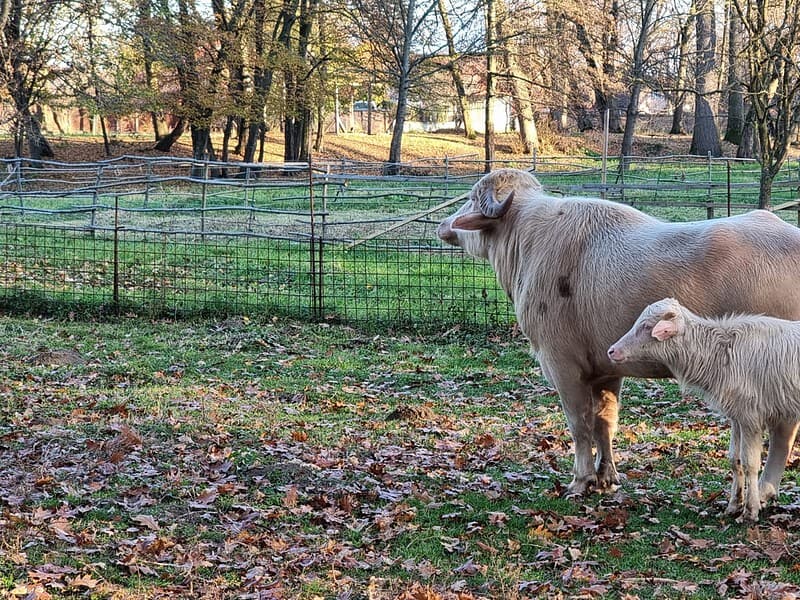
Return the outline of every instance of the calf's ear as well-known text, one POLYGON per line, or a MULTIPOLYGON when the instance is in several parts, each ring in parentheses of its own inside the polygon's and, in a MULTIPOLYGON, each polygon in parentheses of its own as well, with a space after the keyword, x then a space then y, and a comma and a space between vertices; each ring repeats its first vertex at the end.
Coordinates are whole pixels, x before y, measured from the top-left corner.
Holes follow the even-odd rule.
POLYGON ((677 332, 677 324, 672 320, 661 320, 652 328, 651 336, 659 341, 664 341, 674 336, 677 332))
POLYGON ((469 212, 469 213, 456 217, 451 224, 452 229, 470 230, 473 231, 488 229, 496 224, 497 219, 488 218, 479 212, 469 212))

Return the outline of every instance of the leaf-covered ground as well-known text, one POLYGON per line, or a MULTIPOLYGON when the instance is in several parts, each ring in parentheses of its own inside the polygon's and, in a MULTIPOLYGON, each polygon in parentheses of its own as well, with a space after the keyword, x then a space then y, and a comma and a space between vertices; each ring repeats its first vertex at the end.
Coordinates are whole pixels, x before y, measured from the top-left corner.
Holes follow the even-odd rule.
POLYGON ((570 469, 570 443, 556 395, 538 375, 523 340, 508 332, 487 336, 453 331, 426 336, 280 321, 152 322, 132 319, 113 324, 2 317, 0 327, 0 596, 12 598, 275 598, 324 599, 623 598, 796 598, 800 592, 800 479, 796 454, 784 477, 782 494, 753 527, 722 517, 728 477, 725 454, 729 430, 692 398, 681 396, 672 383, 629 381, 617 447, 625 481, 617 492, 573 501, 560 497, 570 469))

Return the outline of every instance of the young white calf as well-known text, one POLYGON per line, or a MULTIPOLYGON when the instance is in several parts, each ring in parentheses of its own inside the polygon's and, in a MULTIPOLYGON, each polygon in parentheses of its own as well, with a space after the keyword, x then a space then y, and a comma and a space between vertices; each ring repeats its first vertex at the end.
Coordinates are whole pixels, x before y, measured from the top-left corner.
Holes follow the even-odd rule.
POLYGON ((744 519, 757 520, 760 507, 777 494, 781 478, 800 423, 800 321, 789 321, 758 315, 738 315, 712 319, 700 317, 670 297, 647 306, 630 330, 608 349, 608 356, 615 364, 630 361, 653 361, 667 366, 683 388, 701 392, 712 407, 731 420, 732 426, 730 453, 733 479, 727 513, 734 514, 742 511, 744 519), (770 452, 759 486, 758 471, 761 463, 762 435, 766 428, 770 434, 770 452))

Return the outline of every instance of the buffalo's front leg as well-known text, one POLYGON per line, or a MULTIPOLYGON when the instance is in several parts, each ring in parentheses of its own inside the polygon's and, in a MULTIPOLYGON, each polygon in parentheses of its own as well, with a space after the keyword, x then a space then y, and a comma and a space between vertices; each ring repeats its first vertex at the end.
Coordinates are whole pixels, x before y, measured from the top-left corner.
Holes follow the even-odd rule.
POLYGON ((573 480, 566 489, 566 495, 583 495, 598 484, 593 455, 593 444, 596 414, 592 394, 592 388, 581 381, 580 374, 577 369, 571 369, 562 362, 548 361, 548 365, 558 365, 559 369, 547 368, 545 374, 558 391, 574 446, 573 480))
POLYGON ((621 379, 615 379, 596 386, 592 389, 592 397, 595 414, 593 435, 596 448, 595 464, 596 476, 596 484, 599 489, 609 489, 619 484, 619 476, 616 468, 613 451, 613 440, 618 428, 618 415, 619 405, 618 396, 621 385, 621 379))

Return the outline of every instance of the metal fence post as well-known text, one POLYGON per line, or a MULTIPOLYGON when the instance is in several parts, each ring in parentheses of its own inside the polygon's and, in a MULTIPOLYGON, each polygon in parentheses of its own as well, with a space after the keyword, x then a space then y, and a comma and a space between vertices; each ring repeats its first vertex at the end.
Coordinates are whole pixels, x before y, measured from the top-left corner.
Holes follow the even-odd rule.
POLYGON ((145 185, 144 206, 145 208, 149 205, 150 189, 152 174, 152 163, 148 160, 146 163, 146 178, 145 185))
POLYGON ((119 315, 120 311, 119 290, 119 281, 120 277, 119 268, 119 198, 117 195, 115 198, 114 222, 113 237, 113 276, 112 303, 115 315, 119 315))
POLYGON ((714 209, 712 191, 712 155, 710 150, 707 155, 707 179, 708 183, 707 200, 707 219, 714 219, 714 209))
MULTIPOLYGON (((92 207, 90 219, 90 228, 93 235, 96 227, 96 214, 99 203, 99 188, 101 183, 104 165, 99 164, 93 192, 92 207)), ((117 209, 118 207, 118 199, 117 201, 117 209)))
POLYGON ((248 217, 247 231, 252 233, 255 221, 255 195, 256 191, 254 186, 251 181, 251 168, 249 164, 245 168, 245 190, 244 194, 245 200, 245 204, 250 206, 248 217))
POLYGON ((313 185, 313 174, 310 160, 309 159, 307 172, 310 225, 310 243, 309 248, 311 296, 311 305, 312 317, 317 320, 321 320, 322 311, 321 302, 321 272, 319 269, 320 262, 317 258, 317 247, 315 199, 313 185))
POLYGON ((726 160, 727 184, 727 216, 730 217, 731 215, 731 167, 730 160, 726 160))
POLYGON ((207 199, 207 183, 209 176, 209 166, 207 162, 203 165, 203 181, 201 187, 201 239, 205 242, 205 234, 206 228, 205 223, 206 219, 207 199))

